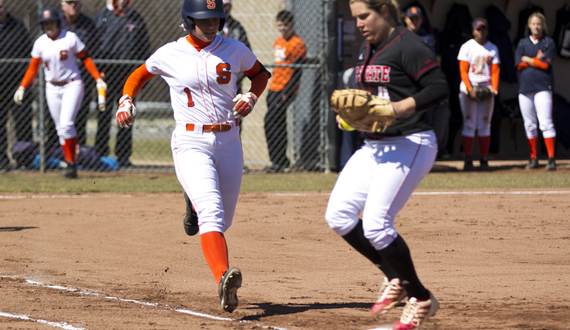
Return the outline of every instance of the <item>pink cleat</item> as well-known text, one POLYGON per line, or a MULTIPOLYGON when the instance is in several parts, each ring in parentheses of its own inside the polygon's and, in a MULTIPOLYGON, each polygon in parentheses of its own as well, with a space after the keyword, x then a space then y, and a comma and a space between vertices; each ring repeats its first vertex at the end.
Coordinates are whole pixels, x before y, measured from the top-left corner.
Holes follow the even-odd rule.
POLYGON ((384 278, 384 281, 380 289, 379 294, 379 298, 375 304, 371 307, 371 313, 376 316, 377 315, 384 314, 386 313, 406 297, 406 292, 403 287, 402 287, 398 278, 395 278, 390 281, 386 278, 384 278))
POLYGON ((410 298, 407 303, 405 307, 402 315, 399 321, 396 321, 392 326, 392 330, 414 330, 419 329, 419 327, 423 322, 427 318, 434 315, 439 308, 439 303, 430 291, 430 299, 423 301, 419 301, 414 297, 410 298))

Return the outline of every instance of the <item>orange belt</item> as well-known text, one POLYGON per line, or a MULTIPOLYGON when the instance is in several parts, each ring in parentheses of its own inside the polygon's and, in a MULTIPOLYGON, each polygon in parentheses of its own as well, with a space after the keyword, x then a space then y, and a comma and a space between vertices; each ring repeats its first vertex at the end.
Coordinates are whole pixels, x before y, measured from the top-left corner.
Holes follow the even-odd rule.
MULTIPOLYGON (((225 132, 231 130, 232 126, 231 124, 223 123, 219 124, 207 125, 203 125, 202 130, 204 132, 225 132)), ((195 129, 195 124, 188 123, 190 124, 186 124, 186 131, 194 131, 195 129)), ((236 118, 235 122, 235 126, 239 125, 238 124, 238 120, 236 118)))

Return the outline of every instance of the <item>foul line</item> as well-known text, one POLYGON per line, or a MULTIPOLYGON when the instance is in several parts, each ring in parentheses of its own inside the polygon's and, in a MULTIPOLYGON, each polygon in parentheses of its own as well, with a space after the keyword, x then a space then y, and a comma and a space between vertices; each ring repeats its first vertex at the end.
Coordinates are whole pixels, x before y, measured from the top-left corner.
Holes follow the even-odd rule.
POLYGON ((75 327, 65 322, 53 322, 40 319, 35 319, 30 317, 26 315, 17 315, 5 313, 0 311, 0 317, 6 317, 19 319, 29 321, 35 322, 59 328, 71 330, 86 330, 88 329, 75 327))
MULTIPOLYGON (((194 316, 206 318, 218 321, 223 321, 243 323, 253 324, 257 327, 264 329, 277 330, 288 330, 288 329, 279 327, 262 325, 246 320, 238 320, 230 318, 226 318, 208 314, 182 309, 177 309, 156 303, 152 303, 123 298, 103 295, 95 292, 62 286, 54 285, 50 285, 39 282, 13 276, 0 275, 0 278, 21 279, 25 280, 27 284, 58 290, 73 292, 83 295, 93 296, 105 299, 132 303, 149 307, 178 312, 178 313, 189 314, 194 316)), ((63 328, 73 330, 77 329, 88 330, 83 328, 73 328, 63 328)), ((22 316, 30 320, 34 320, 26 316, 22 316)), ((60 324, 68 326, 65 322, 60 324)), ((4 313, 0 313, 1 317, 4 313)))

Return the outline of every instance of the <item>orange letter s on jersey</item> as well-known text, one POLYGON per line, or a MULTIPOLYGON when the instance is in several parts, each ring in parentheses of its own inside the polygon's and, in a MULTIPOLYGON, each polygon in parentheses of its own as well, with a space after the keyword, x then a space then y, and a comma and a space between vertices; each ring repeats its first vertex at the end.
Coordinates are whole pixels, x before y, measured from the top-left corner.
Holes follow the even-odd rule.
POLYGON ((219 76, 217 78, 217 82, 220 84, 228 84, 231 78, 231 74, 230 65, 227 63, 221 63, 216 66, 216 71, 219 76))
POLYGON ((216 5, 215 0, 207 0, 207 8, 210 9, 215 9, 216 7, 216 5))

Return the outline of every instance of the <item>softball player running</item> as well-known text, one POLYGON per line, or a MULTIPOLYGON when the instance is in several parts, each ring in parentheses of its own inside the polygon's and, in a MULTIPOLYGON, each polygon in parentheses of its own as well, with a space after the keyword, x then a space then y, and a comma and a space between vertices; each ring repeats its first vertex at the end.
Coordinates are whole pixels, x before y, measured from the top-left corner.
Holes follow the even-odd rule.
POLYGON ((556 46, 553 40, 547 36, 545 17, 540 13, 533 13, 528 20, 528 24, 531 34, 528 38, 521 39, 518 44, 515 55, 517 68, 520 72, 519 95, 519 104, 530 149, 530 161, 525 168, 530 169, 539 168, 537 152, 537 119, 543 135, 548 155, 548 162, 545 170, 556 170, 555 159, 555 153, 556 133, 552 118, 552 92, 554 83, 552 66, 556 53, 556 46))
POLYGON ((183 24, 188 35, 161 47, 140 67, 133 72, 126 81, 116 116, 117 124, 121 127, 130 127, 137 113, 132 100, 146 81, 157 75, 161 76, 169 85, 171 102, 176 126, 172 134, 171 145, 175 169, 178 179, 195 210, 203 254, 218 284, 218 293, 223 311, 232 312, 238 305, 237 290, 242 284, 242 272, 236 267, 229 268, 227 247, 224 233, 231 225, 239 194, 243 169, 243 155, 237 118, 248 116, 267 84, 269 73, 252 52, 242 43, 236 40, 220 36, 216 33, 223 28, 226 15, 223 10, 223 0, 185 0, 182 9, 183 24), (251 88, 247 93, 236 95, 238 72, 244 72, 251 81, 251 88))
MULTIPOLYGON (((394 228, 394 219, 414 190, 431 169, 437 154, 437 141, 429 120, 429 109, 445 100, 450 95, 446 80, 432 51, 424 41, 400 23, 400 14, 396 0, 350 0, 350 7, 357 26, 366 40, 360 49, 355 74, 356 83, 362 89, 392 101, 397 120, 382 133, 360 132, 364 138, 364 145, 354 153, 341 172, 329 199, 325 217, 330 227, 356 250, 377 266, 386 276, 379 293, 379 298, 370 311, 375 315, 384 314, 407 296, 407 302, 400 320, 391 325, 393 329, 417 329, 424 320, 435 313, 439 305, 433 294, 424 287, 417 276, 407 244, 394 228)), ((340 118, 336 116, 340 127, 340 118)))
POLYGON ((45 33, 36 40, 33 46, 30 64, 17 91, 14 95, 15 104, 22 104, 25 91, 31 84, 43 62, 46 84, 46 97, 49 110, 54 121, 68 167, 64 170, 64 176, 70 178, 77 178, 76 161, 77 134, 74 123, 83 96, 84 86, 76 60, 80 58, 87 69, 96 81, 98 90, 107 88, 84 45, 75 33, 61 29, 61 19, 58 12, 53 8, 45 8, 38 18, 42 28, 45 33))
POLYGON ((498 94, 499 76, 500 70, 498 48, 487 40, 488 26, 486 19, 478 18, 472 22, 474 38, 462 45, 458 54, 461 78, 459 99, 463 116, 462 144, 465 155, 464 171, 474 170, 472 155, 475 133, 477 131, 480 154, 480 170, 489 170, 487 157, 490 143, 490 128, 494 105, 494 96, 498 94), (483 100, 477 98, 476 86, 490 88, 493 94, 483 100))

